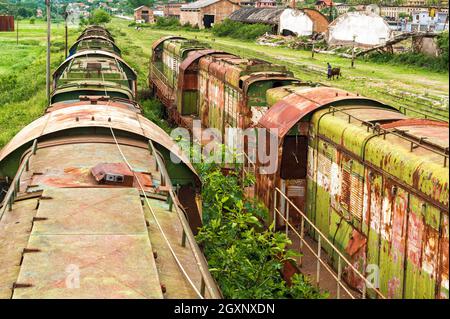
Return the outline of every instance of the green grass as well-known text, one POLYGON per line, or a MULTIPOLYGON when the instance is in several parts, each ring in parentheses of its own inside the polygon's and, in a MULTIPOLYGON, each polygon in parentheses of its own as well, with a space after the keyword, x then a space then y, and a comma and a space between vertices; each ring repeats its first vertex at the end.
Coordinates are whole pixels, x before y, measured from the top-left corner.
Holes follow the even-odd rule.
MULTIPOLYGON (((16 43, 16 32, 0 32, 0 87, 0 148, 4 146, 13 136, 25 126, 42 115, 46 106, 45 82, 46 30, 46 24, 36 21, 34 25, 25 20, 19 24, 19 44, 16 43)), ((52 28, 52 43, 57 44, 52 47, 51 65, 53 71, 64 60, 64 50, 60 43, 64 40, 64 31, 63 26, 54 24, 52 28)), ((78 35, 77 29, 70 29, 69 43, 73 43, 78 35)))

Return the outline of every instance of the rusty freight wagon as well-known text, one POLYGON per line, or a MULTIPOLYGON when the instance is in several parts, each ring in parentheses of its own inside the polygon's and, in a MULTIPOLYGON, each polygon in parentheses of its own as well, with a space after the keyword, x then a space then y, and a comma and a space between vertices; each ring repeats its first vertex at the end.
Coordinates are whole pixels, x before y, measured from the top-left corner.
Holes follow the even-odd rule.
POLYGON ((193 40, 189 40, 182 37, 174 36, 168 36, 160 39, 153 43, 152 48, 152 54, 150 63, 149 78, 149 85, 155 94, 169 110, 173 105, 175 101, 175 94, 177 86, 179 67, 182 62, 190 52, 203 49, 207 47, 207 45, 193 40))
MULTIPOLYGON (((188 160, 165 132, 142 115, 140 107, 134 100, 135 75, 118 54, 90 48, 73 54, 55 73, 53 99, 45 114, 21 130, 0 152, 0 176, 6 195, 0 205, 0 298, 220 298, 221 294, 208 270, 207 264, 193 236, 201 224, 199 190, 199 178, 188 160), (170 158, 179 158, 175 163, 170 158), (123 91, 124 96, 116 96, 123 91)), ((107 31, 97 28, 89 29, 105 35, 107 31)), ((110 39, 105 39, 104 45, 110 46, 110 39)))
POLYGON ((332 265, 339 271, 350 286, 372 297, 401 298, 449 298, 448 284, 449 262, 449 229, 448 216, 449 194, 448 156, 449 138, 448 124, 443 122, 409 118, 390 107, 377 102, 339 89, 320 87, 281 87, 267 91, 267 99, 272 105, 258 123, 261 128, 276 128, 279 142, 278 167, 276 174, 263 174, 257 169, 263 166, 257 163, 256 194, 274 214, 272 218, 278 226, 286 227, 286 220, 306 231, 319 242, 331 258, 332 265), (363 278, 375 271, 377 276, 371 288, 363 278), (344 257, 352 264, 344 267, 340 264, 344 257), (304 226, 307 218, 311 222, 308 227, 304 226))
POLYGON ((226 128, 231 127, 246 128, 256 122, 266 109, 265 93, 267 89, 301 82, 293 78, 292 73, 282 66, 255 59, 244 59, 234 55, 210 49, 194 41, 176 37, 165 37, 153 43, 153 53, 150 68, 149 84, 154 90, 156 94, 171 111, 168 115, 178 123, 187 126, 191 123, 193 118, 200 118, 204 127, 213 127, 224 133, 226 128))

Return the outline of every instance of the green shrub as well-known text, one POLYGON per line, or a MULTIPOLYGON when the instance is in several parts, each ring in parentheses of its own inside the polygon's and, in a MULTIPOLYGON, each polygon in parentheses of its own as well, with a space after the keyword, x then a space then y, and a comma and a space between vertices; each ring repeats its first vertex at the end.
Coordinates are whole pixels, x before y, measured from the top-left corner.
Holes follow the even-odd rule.
POLYGON ((179 20, 173 17, 157 17, 155 25, 156 28, 167 29, 172 29, 181 27, 179 20))
POLYGON ((95 9, 91 14, 90 18, 89 19, 89 23, 92 24, 98 25, 99 24, 109 23, 111 21, 111 17, 105 10, 101 9, 95 9))
POLYGON ((271 26, 263 24, 246 24, 230 20, 231 19, 226 19, 221 23, 213 25, 212 32, 213 34, 219 37, 226 37, 226 36, 237 39, 246 40, 254 40, 259 37, 266 33, 270 33, 272 30, 271 26))
POLYGON ((273 226, 266 228, 261 220, 267 218, 267 209, 256 201, 244 196, 244 188, 254 183, 254 178, 250 176, 241 181, 239 174, 233 171, 226 176, 222 173, 220 164, 195 164, 202 180, 202 192, 204 224, 196 238, 203 247, 212 274, 218 283, 225 298, 247 298, 251 299, 268 298, 309 298, 314 299, 328 297, 323 294, 302 275, 295 275, 292 279, 293 285, 289 287, 283 279, 281 273, 284 262, 292 260, 297 254, 286 248, 292 243, 283 232, 274 231, 273 226))
POLYGON ((437 57, 430 56, 425 54, 409 52, 397 54, 385 53, 373 53, 368 56, 369 60, 380 63, 399 64, 409 65, 411 66, 418 67, 437 72, 441 72, 444 73, 448 72, 449 64, 449 36, 448 31, 442 33, 438 35, 437 40, 438 45, 440 50, 440 55, 437 57))
POLYGON ((35 24, 35 18, 33 17, 34 18, 30 18, 29 23, 31 24, 35 24))
POLYGON ((448 72, 448 50, 445 54, 440 55, 442 56, 436 57, 431 56, 421 53, 414 53, 410 52, 394 54, 390 53, 373 53, 368 56, 368 59, 374 62, 381 63, 396 65, 400 64, 423 68, 431 71, 440 72, 448 72))
POLYGON ((168 123, 163 119, 164 117, 164 107, 159 100, 153 99, 146 99, 140 101, 140 104, 143 110, 143 115, 157 125, 167 132, 171 131, 170 130, 170 127, 168 123))

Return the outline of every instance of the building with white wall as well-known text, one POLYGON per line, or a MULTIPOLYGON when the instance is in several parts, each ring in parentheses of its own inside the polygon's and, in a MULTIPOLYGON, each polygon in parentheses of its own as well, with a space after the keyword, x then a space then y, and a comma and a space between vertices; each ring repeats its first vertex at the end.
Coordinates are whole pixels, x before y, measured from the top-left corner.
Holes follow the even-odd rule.
POLYGON ((357 46, 369 47, 379 45, 386 41, 391 37, 392 31, 388 24, 384 20, 381 16, 372 13, 364 12, 349 12, 340 16, 330 24, 327 34, 327 42, 331 45, 350 45, 354 41, 357 46))

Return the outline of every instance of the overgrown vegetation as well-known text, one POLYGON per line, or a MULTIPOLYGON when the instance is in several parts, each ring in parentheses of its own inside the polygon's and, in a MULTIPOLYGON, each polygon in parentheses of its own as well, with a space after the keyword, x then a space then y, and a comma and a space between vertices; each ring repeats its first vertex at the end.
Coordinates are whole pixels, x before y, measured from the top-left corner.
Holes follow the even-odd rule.
POLYGON ((141 99, 139 102, 143 110, 143 115, 148 119, 160 127, 169 134, 171 128, 167 121, 164 120, 165 116, 164 115, 164 106, 158 100, 154 99, 141 99))
POLYGON ((155 25, 154 23, 153 28, 159 29, 174 30, 178 30, 182 29, 188 31, 197 31, 199 30, 198 26, 192 26, 188 24, 181 25, 179 19, 172 17, 158 17, 156 20, 155 25))
POLYGON ((244 188, 254 183, 254 177, 248 177, 242 182, 237 173, 232 170, 226 177, 222 172, 219 164, 197 164, 197 169, 202 179, 203 187, 202 193, 204 224, 197 235, 197 239, 204 248, 211 272, 220 286, 225 298, 282 298, 311 299, 326 298, 327 294, 322 293, 313 285, 309 282, 308 278, 300 274, 295 275, 292 279, 293 284, 289 286, 282 278, 281 271, 285 262, 294 261, 295 253, 287 248, 291 242, 284 233, 274 231, 273 226, 266 228, 261 220, 267 218, 267 211, 262 204, 244 196, 244 188))
POLYGON ((111 17, 105 10, 101 9, 95 9, 91 14, 91 15, 89 18, 89 23, 91 24, 98 25, 108 23, 111 21, 111 17))
MULTIPOLYGON (((33 25, 26 21, 21 26, 18 45, 16 44, 15 33, 2 33, 0 38, 0 149, 22 128, 43 114, 46 106, 45 81, 45 25, 37 19, 33 25)), ((53 71, 63 60, 64 51, 63 28, 58 29, 54 27, 54 34, 51 51, 52 55, 51 67, 53 71)), ((74 31, 70 36, 69 42, 75 40, 77 35, 74 31)))
POLYGON ((212 32, 215 36, 222 37, 229 37, 237 39, 246 40, 254 40, 259 37, 266 33, 271 33, 272 29, 271 26, 263 24, 246 24, 228 19, 225 19, 222 23, 216 24, 212 27, 212 32))
POLYGON ((449 42, 448 32, 443 32, 438 36, 437 41, 440 51, 440 55, 437 57, 430 56, 422 53, 416 53, 410 52, 391 54, 393 53, 373 53, 368 56, 369 60, 379 63, 394 64, 402 64, 410 66, 418 67, 437 72, 447 73, 449 68, 449 42))

